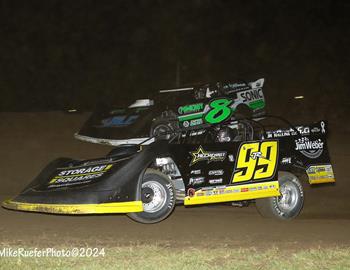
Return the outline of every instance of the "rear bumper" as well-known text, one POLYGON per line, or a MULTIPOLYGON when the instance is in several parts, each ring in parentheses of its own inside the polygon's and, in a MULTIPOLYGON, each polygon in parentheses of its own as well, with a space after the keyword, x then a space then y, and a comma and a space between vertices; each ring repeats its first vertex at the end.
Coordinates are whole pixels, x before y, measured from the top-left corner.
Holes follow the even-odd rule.
POLYGON ((119 213, 142 212, 143 208, 142 201, 118 202, 95 204, 54 204, 32 203, 18 202, 11 200, 7 200, 2 203, 2 207, 13 210, 31 212, 37 212, 59 214, 69 214, 73 215, 86 214, 102 214, 119 213))

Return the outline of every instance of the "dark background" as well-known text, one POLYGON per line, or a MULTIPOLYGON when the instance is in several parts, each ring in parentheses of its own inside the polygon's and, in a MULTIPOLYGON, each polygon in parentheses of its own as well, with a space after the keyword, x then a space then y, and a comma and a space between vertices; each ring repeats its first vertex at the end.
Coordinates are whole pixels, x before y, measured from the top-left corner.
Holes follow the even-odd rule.
POLYGON ((9 1, 0 1, 0 111, 34 111, 76 108, 83 110, 92 110, 97 104, 112 103, 116 105, 124 105, 132 99, 146 97, 156 90, 194 83, 230 79, 254 80, 262 77, 266 78, 265 90, 268 108, 279 113, 306 113, 311 112, 319 117, 338 118, 349 114, 349 86, 348 78, 350 67, 349 57, 350 39, 349 23, 350 2, 345 0, 293 1, 268 0, 264 1, 211 1, 207 0, 185 1, 77 1, 48 0, 44 1, 9 1), (293 100, 295 95, 305 95, 305 100, 293 100))
MULTIPOLYGON (((0 1, 0 112, 0 150, 0 201, 19 193, 42 169, 49 161, 61 156, 82 159, 101 157, 110 151, 111 147, 81 142, 72 137, 88 117, 88 113, 67 114, 60 112, 40 112, 76 108, 90 111, 98 104, 107 102, 126 106, 130 100, 147 96, 158 89, 184 84, 225 79, 237 79, 254 80, 260 77, 266 77, 265 90, 268 111, 289 118, 297 125, 325 118, 330 122, 330 135, 327 141, 337 184, 305 189, 305 206, 299 220, 287 223, 275 222, 260 218, 253 207, 243 209, 210 207, 186 209, 179 207, 169 219, 156 225, 145 226, 132 222, 124 216, 109 215, 73 218, 51 215, 26 215, 0 209, 0 243, 17 247, 36 247, 95 246, 142 248, 142 244, 177 249, 192 247, 196 249, 252 247, 252 251, 274 247, 289 251, 341 247, 349 247, 350 241, 349 219, 350 197, 349 165, 350 161, 349 89, 350 1, 289 1, 285 0, 205 1, 130 1, 48 0, 0 1), (295 100, 296 95, 304 95, 305 99, 295 100), (5 111, 22 111, 15 114, 5 111)), ((205 260, 206 265, 221 265, 222 257, 218 257, 213 261, 205 260)))

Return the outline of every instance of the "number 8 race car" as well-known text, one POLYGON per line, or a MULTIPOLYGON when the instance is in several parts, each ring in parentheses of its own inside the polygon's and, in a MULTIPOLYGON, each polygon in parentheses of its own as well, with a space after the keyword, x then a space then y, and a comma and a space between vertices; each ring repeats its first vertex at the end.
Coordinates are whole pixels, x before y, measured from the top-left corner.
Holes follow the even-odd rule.
POLYGON ((268 123, 268 119, 281 119, 268 117, 264 120, 252 119, 242 119, 200 130, 191 130, 172 133, 170 139, 157 139, 148 145, 122 145, 115 148, 105 157, 83 161, 61 158, 51 162, 17 197, 3 202, 2 207, 14 210, 63 214, 84 214, 127 213, 130 218, 142 223, 157 223, 170 215, 177 204, 182 204, 186 206, 233 202, 240 205, 246 205, 251 202, 255 202, 257 209, 263 216, 272 217, 285 220, 295 218, 300 212, 303 206, 304 196, 301 178, 305 174, 310 184, 333 183, 335 179, 327 148, 326 131, 326 123, 322 121, 314 124, 294 127, 284 120, 286 127, 276 129, 268 123))
POLYGON ((180 130, 189 130, 203 128, 230 120, 245 117, 256 117, 264 114, 265 100, 262 89, 264 84, 264 79, 260 79, 256 81, 248 83, 225 83, 207 84, 199 86, 186 88, 166 90, 161 90, 158 96, 153 100, 146 99, 138 100, 125 109, 109 109, 95 112, 75 136, 78 139, 95 143, 100 143, 112 145, 129 144, 136 144, 144 141, 151 137, 164 132, 169 133, 180 130))

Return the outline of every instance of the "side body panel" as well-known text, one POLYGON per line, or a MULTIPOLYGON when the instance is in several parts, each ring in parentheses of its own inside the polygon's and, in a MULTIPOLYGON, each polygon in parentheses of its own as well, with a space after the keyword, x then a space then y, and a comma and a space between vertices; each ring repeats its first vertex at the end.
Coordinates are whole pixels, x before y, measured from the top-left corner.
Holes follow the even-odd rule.
POLYGON ((308 177, 310 185, 311 184, 331 183, 335 182, 335 178, 328 149, 327 140, 327 125, 325 121, 320 121, 310 125, 298 126, 296 129, 298 130, 299 134, 294 130, 290 129, 281 129, 267 132, 267 137, 271 139, 278 139, 283 147, 281 147, 280 158, 279 162, 281 170, 290 170, 294 167, 304 170, 308 177))
POLYGON ((140 192, 140 184, 144 171, 156 157, 156 153, 161 152, 167 142, 157 142, 148 147, 139 151, 132 151, 128 153, 122 149, 115 151, 113 155, 98 159, 79 161, 63 159, 59 159, 52 162, 17 196, 14 199, 3 202, 3 206, 10 209, 28 211, 56 213, 59 214, 88 214, 138 212, 143 211, 140 192))
POLYGON ((170 152, 180 171, 183 177, 186 192, 185 205, 209 203, 252 199, 279 195, 279 188, 277 179, 279 146, 277 140, 259 141, 239 142, 215 144, 185 144, 180 147, 173 145, 170 146, 170 152))
POLYGON ((296 129, 278 130, 266 132, 268 139, 253 141, 210 144, 192 144, 170 145, 170 151, 183 177, 186 195, 185 200, 185 205, 252 199, 279 195, 277 171, 294 171, 298 169, 303 169, 308 176, 310 184, 331 183, 335 180, 327 146, 326 131, 326 124, 323 120, 312 125, 298 127, 298 132, 296 129))

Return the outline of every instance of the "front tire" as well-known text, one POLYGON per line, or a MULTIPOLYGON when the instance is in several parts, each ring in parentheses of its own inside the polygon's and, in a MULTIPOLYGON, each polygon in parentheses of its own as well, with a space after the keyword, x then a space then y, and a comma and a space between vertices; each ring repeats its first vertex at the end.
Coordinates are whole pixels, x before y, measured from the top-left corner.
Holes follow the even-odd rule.
POLYGON ((287 172, 279 172, 278 178, 280 189, 281 196, 259 199, 256 200, 256 206, 259 213, 264 217, 272 218, 276 218, 282 220, 289 220, 297 217, 302 209, 304 202, 304 194, 302 186, 298 178, 294 174, 287 172))
POLYGON ((178 125, 175 118, 160 118, 153 121, 150 132, 150 137, 155 137, 159 139, 167 139, 178 130, 178 125))
POLYGON ((141 197, 143 204, 143 212, 132 213, 128 214, 130 218, 138 222, 147 224, 160 222, 168 217, 172 212, 175 206, 175 190, 173 185, 168 177, 164 174, 156 170, 152 169, 147 169, 143 177, 141 191, 141 197))

